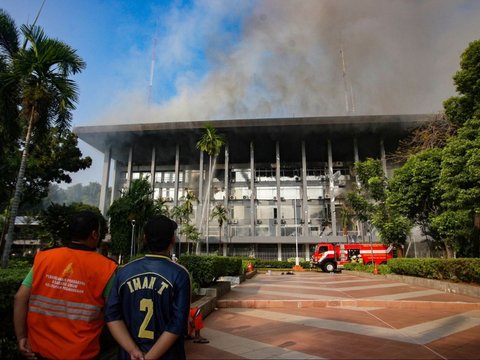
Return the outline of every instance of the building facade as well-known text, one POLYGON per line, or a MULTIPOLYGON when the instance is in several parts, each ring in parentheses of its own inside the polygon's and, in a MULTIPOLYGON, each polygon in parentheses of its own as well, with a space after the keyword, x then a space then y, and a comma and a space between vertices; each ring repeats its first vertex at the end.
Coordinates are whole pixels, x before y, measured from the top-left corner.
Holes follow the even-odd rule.
POLYGON ((342 208, 347 192, 354 188, 356 180, 352 171, 355 162, 369 158, 380 159, 387 177, 392 175, 394 164, 389 163, 387 154, 395 151, 400 141, 414 129, 429 119, 430 115, 390 115, 386 116, 358 116, 225 120, 190 122, 163 122, 147 124, 78 127, 73 130, 80 138, 105 154, 100 207, 104 214, 111 203, 135 178, 148 177, 152 183, 154 198, 162 197, 171 208, 181 204, 187 192, 191 190, 199 201, 193 206, 192 223, 198 224, 202 207, 212 209, 215 204, 222 203, 228 211, 228 220, 220 230, 216 219, 210 219, 208 227, 204 227, 202 251, 209 253, 217 251, 224 254, 253 256, 268 259, 285 259, 293 257, 309 258, 315 245, 320 241, 357 242, 370 240, 374 233, 360 224, 349 221, 348 229, 342 228, 342 208), (225 145, 218 157, 211 186, 209 204, 202 204, 208 180, 209 157, 198 150, 196 144, 203 134, 203 128, 209 122, 225 138, 225 145), (107 197, 109 186, 111 195, 107 197))

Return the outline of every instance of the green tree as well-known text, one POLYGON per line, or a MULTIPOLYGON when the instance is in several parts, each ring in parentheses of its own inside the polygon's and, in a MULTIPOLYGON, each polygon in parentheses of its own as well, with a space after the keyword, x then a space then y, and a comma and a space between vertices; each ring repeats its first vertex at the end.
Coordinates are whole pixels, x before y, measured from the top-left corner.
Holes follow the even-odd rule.
POLYGON ((441 190, 438 185, 440 175, 443 152, 442 149, 434 148, 419 153, 410 157, 403 166, 395 170, 393 177, 388 181, 387 198, 387 205, 420 227, 424 235, 428 236, 430 249, 435 249, 440 248, 447 252, 448 244, 443 241, 436 228, 431 225, 432 218, 442 212, 441 199, 441 190))
POLYGON ((123 256, 131 253, 132 232, 135 231, 134 240, 134 244, 140 244, 139 240, 143 238, 143 227, 147 220, 152 216, 160 213, 152 198, 152 191, 150 183, 148 179, 141 178, 132 181, 130 187, 123 196, 113 202, 108 211, 108 215, 110 219, 110 231, 112 242, 112 253, 123 256), (135 221, 133 225, 132 221, 135 221))
POLYGON ((222 232, 223 224, 228 221, 229 217, 227 208, 221 203, 217 203, 214 207, 211 214, 210 218, 213 219, 217 219, 218 224, 219 228, 219 249, 221 253, 221 251, 223 246, 222 241, 222 232))
POLYGON ((454 124, 461 127, 467 120, 472 119, 475 115, 479 116, 480 106, 480 39, 470 43, 466 50, 462 53, 460 61, 460 68, 453 77, 454 82, 457 91, 460 95, 447 99, 444 103, 445 112, 449 120, 454 124))
POLYGON ((196 201, 196 197, 192 190, 185 189, 186 194, 181 205, 177 206, 172 209, 172 216, 180 223, 180 227, 179 234, 185 236, 187 245, 187 252, 190 252, 190 240, 195 239, 195 244, 198 239, 198 232, 197 228, 190 225, 190 217, 193 212, 193 202, 196 201))
POLYGON ((187 245, 187 254, 190 254, 190 242, 193 242, 193 244, 197 244, 199 240, 200 236, 200 232, 199 234, 197 227, 193 224, 187 223, 183 224, 182 224, 179 231, 180 235, 181 235, 185 236, 187 245))
POLYGON ((372 223, 378 231, 381 239, 383 243, 391 244, 395 246, 397 250, 397 257, 403 257, 403 248, 410 233, 412 227, 412 223, 409 219, 397 212, 391 207, 387 206, 386 203, 381 203, 376 206, 375 213, 373 214, 372 223))
POLYGON ((168 216, 171 216, 170 213, 171 212, 169 208, 166 203, 166 199, 160 197, 159 199, 154 200, 154 213, 156 214, 168 216))
POLYGON ((354 171, 359 181, 360 187, 354 191, 347 193, 346 205, 352 210, 356 218, 362 222, 365 222, 372 219, 373 213, 375 210, 375 204, 386 198, 385 190, 386 186, 381 161, 370 158, 364 161, 357 161, 354 167, 354 171))
POLYGON ((102 215, 100 211, 97 207, 82 203, 73 203, 68 205, 64 204, 52 204, 40 213, 39 220, 41 231, 41 241, 50 245, 66 245, 71 241, 68 228, 72 215, 79 211, 88 210, 92 211, 98 214, 100 221, 100 239, 104 239, 108 229, 106 220, 102 215))
MULTIPOLYGON (((204 132, 201 138, 197 143, 197 148, 201 151, 207 153, 209 156, 209 174, 203 201, 202 202, 202 208, 201 215, 199 219, 199 229, 200 233, 203 233, 203 224, 208 221, 207 212, 210 206, 209 202, 210 198, 210 192, 216 165, 217 158, 225 142, 223 136, 217 132, 217 131, 211 124, 207 124, 204 129, 204 132)), ((199 253, 199 248, 197 245, 197 253, 199 253)))
POLYGON ((479 229, 475 225, 475 221, 480 215, 479 200, 480 196, 479 173, 480 164, 479 153, 480 141, 479 130, 480 108, 480 39, 470 43, 461 56, 460 63, 460 69, 453 78, 459 96, 448 98, 444 103, 445 113, 450 121, 459 127, 456 136, 450 138, 443 151, 439 187, 442 191, 442 204, 444 212, 433 217, 432 223, 453 251, 447 255, 480 256, 479 229))
POLYGON ((455 137, 451 138, 443 152, 439 186, 442 191, 442 205, 448 214, 439 217, 448 222, 441 224, 439 218, 435 223, 440 233, 460 256, 480 256, 478 234, 474 226, 474 220, 477 214, 480 214, 480 116, 466 121, 455 137))
MULTIPOLYGON (((21 109, 18 115, 19 122, 27 124, 25 139, 22 145, 22 156, 17 178, 10 214, 10 220, 2 258, 2 268, 7 266, 13 240, 14 221, 17 214, 20 201, 29 152, 31 145, 32 134, 45 132, 53 126, 59 127, 60 131, 68 127, 71 119, 71 111, 75 109, 75 103, 78 97, 76 84, 69 77, 85 68, 85 63, 70 46, 58 40, 48 38, 40 27, 34 25, 30 26, 23 25, 20 30, 25 39, 25 46, 15 51, 10 48, 5 50, 5 43, 0 43, 3 49, 3 54, 9 54, 2 59, 6 65, 0 75, 0 92, 1 97, 12 91, 21 103, 21 109)), ((2 24, 10 26, 9 34, 17 33, 14 23, 2 20, 2 24)))
POLYGON ((397 255, 402 256, 402 250, 411 228, 411 224, 406 217, 387 204, 387 180, 384 175, 381 160, 368 159, 365 161, 355 163, 355 173, 357 174, 360 184, 360 188, 355 192, 348 192, 346 202, 348 206, 359 220, 364 223, 373 224, 378 231, 382 242, 391 244, 397 247, 397 255))

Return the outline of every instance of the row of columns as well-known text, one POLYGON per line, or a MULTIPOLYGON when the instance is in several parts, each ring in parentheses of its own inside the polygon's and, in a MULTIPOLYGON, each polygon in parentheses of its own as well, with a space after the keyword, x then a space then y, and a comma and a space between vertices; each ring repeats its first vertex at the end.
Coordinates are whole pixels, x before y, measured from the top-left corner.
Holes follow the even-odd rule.
MULTIPOLYGON (((333 157, 331 140, 327 139, 327 146, 329 187, 332 233, 337 235, 335 203, 333 169, 333 157)), ((101 189, 99 205, 102 214, 106 214, 106 195, 108 190, 112 149, 108 148, 104 153, 104 160, 101 189)), ((253 235, 256 221, 255 206, 256 192, 255 179, 254 142, 250 142, 250 166, 251 172, 250 183, 250 187, 252 194, 250 198, 251 220, 250 224, 253 235)), ((282 218, 282 212, 280 172, 281 159, 280 154, 280 145, 278 140, 275 145, 276 181, 276 191, 278 218, 282 218)), ((307 163, 305 145, 303 140, 301 146, 302 186, 302 198, 307 200, 307 163)), ((174 206, 178 206, 178 199, 180 163, 180 147, 177 143, 175 151, 175 160, 174 169, 175 173, 174 196, 174 206)), ((225 195, 224 204, 227 209, 228 206, 229 192, 230 183, 229 178, 229 149, 227 144, 225 147, 225 162, 224 166, 225 170, 225 195)), ((198 190, 200 202, 203 200, 203 183, 204 161, 203 152, 200 152, 199 175, 199 188, 198 190)), ((130 146, 128 157, 126 186, 129 187, 132 179, 133 159, 133 146, 130 146)), ((156 162, 156 148, 152 147, 151 163, 150 170, 152 184, 155 184, 156 162)), ((110 202, 111 205, 115 197, 118 173, 117 160, 114 163, 114 177, 110 202)), ((387 166, 383 138, 380 141, 380 152, 383 169, 385 174, 387 173, 387 166)), ((308 218, 308 212, 305 201, 301 201, 301 212, 303 219, 308 218)), ((354 137, 354 162, 359 161, 358 142, 354 137)), ((279 223, 276 228, 276 236, 280 236, 281 227, 279 223)), ((308 230, 308 225, 305 221, 304 226, 303 233, 306 234, 308 230)), ((199 203, 201 207, 206 204, 199 203)))

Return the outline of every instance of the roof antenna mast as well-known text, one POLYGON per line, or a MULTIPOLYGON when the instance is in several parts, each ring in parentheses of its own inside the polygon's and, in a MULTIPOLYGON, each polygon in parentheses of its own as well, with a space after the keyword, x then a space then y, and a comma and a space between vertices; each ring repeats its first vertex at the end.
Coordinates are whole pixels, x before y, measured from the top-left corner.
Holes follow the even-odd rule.
POLYGON ((155 32, 153 41, 152 52, 151 62, 150 71, 150 75, 148 91, 148 105, 151 105, 152 101, 153 83, 155 66, 156 56, 157 37, 158 21, 157 19, 155 27, 155 32))
MULTIPOLYGON (((39 9, 33 22, 32 26, 35 26, 38 19, 40 15, 45 4, 46 0, 43 0, 41 5, 39 9)), ((25 49, 26 48, 28 41, 27 39, 24 40, 23 49, 25 49)))
POLYGON ((344 87, 345 101, 346 109, 346 113, 355 112, 355 106, 353 92, 353 88, 350 82, 350 84, 349 89, 347 83, 348 83, 347 79, 346 66, 343 48, 342 44, 340 47, 340 51, 342 63, 342 72, 344 87))

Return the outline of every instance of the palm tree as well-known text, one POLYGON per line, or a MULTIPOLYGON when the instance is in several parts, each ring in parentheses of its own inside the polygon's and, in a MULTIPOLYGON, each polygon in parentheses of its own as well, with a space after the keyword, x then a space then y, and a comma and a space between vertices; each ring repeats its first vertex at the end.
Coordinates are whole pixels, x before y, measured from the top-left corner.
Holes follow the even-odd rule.
POLYGON ((228 211, 226 207, 221 203, 217 203, 214 207, 211 215, 211 219, 217 219, 219 227, 219 252, 221 251, 222 247, 221 237, 222 233, 222 229, 224 222, 228 221, 228 211))
POLYGON ((187 244, 187 254, 190 254, 190 241, 191 239, 194 243, 198 243, 198 240, 200 235, 195 225, 187 223, 181 226, 180 231, 179 231, 181 235, 185 236, 187 244))
MULTIPOLYGON (((197 148, 201 151, 206 152, 209 156, 209 175, 207 184, 206 189, 202 203, 202 211, 199 224, 199 232, 202 233, 203 231, 203 223, 208 220, 206 219, 207 209, 209 208, 210 190, 212 183, 213 179, 213 175, 215 170, 217 158, 223 145, 224 145, 225 141, 222 135, 218 133, 216 129, 210 124, 207 124, 204 128, 204 133, 201 138, 197 143, 197 148)), ((199 248, 197 248, 197 253, 199 252, 199 248)))
MULTIPOLYGON (((172 217, 176 219, 181 225, 189 225, 191 220, 190 216, 193 212, 193 203, 196 199, 195 195, 192 190, 185 189, 186 193, 183 203, 181 205, 173 207, 171 213, 172 217)), ((188 238, 186 238, 187 243, 187 247, 189 247, 188 238)), ((180 235, 185 234, 180 229, 180 235)), ((190 234, 190 231, 187 231, 186 234, 190 234)), ((179 253, 180 256, 180 250, 179 253)))
MULTIPOLYGON (((64 129, 68 127, 78 98, 78 90, 76 84, 68 77, 79 72, 87 66, 84 61, 77 55, 75 50, 68 45, 58 40, 48 38, 40 27, 34 25, 30 26, 22 25, 21 32, 25 38, 24 47, 16 51, 6 46, 5 42, 0 42, 2 54, 8 54, 4 61, 7 65, 0 74, 0 97, 6 96, 13 88, 20 102, 21 110, 17 119, 27 126, 25 138, 23 145, 21 162, 16 183, 15 191, 11 207, 10 218, 4 250, 2 255, 1 264, 4 269, 8 264, 8 260, 13 240, 14 223, 21 198, 28 153, 31 142, 32 135, 36 132, 40 133, 54 126, 64 129)), ((19 34, 12 20, 8 32, 19 34)), ((0 13, 2 26, 7 24, 4 13, 0 13)))

